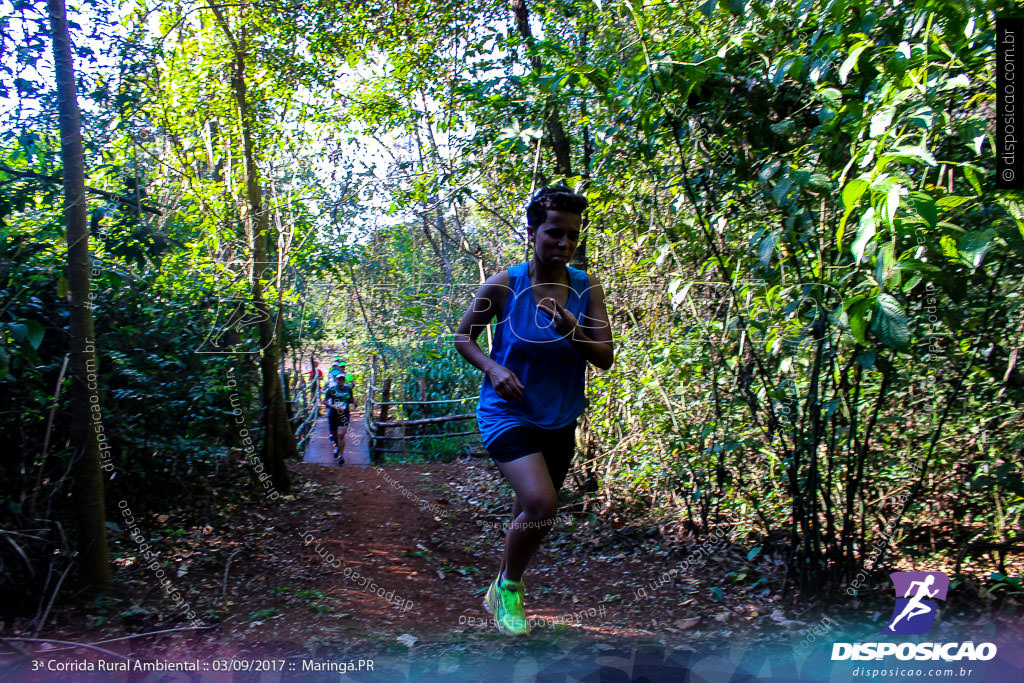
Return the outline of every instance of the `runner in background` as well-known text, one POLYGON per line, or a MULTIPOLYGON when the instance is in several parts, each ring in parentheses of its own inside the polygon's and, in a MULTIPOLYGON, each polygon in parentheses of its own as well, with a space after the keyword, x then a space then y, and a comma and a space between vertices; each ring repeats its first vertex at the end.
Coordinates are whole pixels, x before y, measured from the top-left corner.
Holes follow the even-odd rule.
POLYGON ((332 376, 333 382, 332 386, 328 388, 324 395, 323 405, 328 408, 328 426, 331 440, 334 444, 334 457, 338 459, 340 465, 344 463, 342 452, 344 448, 344 437, 349 422, 348 413, 348 404, 352 399, 352 391, 344 386, 344 373, 337 373, 332 376))
POLYGON ((311 357, 311 368, 308 377, 310 381, 315 380, 318 385, 322 382, 323 376, 323 372, 315 358, 316 357, 311 357))
POLYGON ((346 424, 351 421, 351 405, 355 400, 355 385, 351 374, 346 375, 347 380, 343 386, 341 394, 344 405, 344 416, 346 424))
POLYGON ((333 385, 334 376, 338 374, 345 376, 346 362, 339 357, 336 356, 329 371, 329 379, 333 385))

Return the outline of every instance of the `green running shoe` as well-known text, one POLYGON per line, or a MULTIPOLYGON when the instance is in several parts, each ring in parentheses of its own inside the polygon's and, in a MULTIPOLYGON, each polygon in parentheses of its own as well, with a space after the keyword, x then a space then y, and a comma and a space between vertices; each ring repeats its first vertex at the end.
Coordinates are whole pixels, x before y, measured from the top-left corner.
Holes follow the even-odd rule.
POLYGON ((523 606, 524 582, 502 581, 500 575, 489 587, 484 600, 484 608, 493 615, 497 627, 500 632, 511 636, 528 635, 530 630, 523 606))

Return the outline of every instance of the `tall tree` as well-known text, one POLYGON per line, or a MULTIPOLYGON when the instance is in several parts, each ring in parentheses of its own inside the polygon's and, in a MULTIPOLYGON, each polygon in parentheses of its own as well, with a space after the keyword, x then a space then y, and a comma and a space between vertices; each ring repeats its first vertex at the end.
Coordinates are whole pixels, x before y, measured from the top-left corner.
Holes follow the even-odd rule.
MULTIPOLYGON (((231 87, 236 103, 241 135, 244 174, 246 189, 246 206, 245 219, 252 242, 252 258, 251 289, 254 305, 260 314, 261 368, 265 434, 262 454, 265 465, 270 473, 275 488, 282 492, 290 490, 290 482, 284 462, 287 457, 298 457, 297 446, 288 418, 278 369, 280 354, 281 310, 272 311, 264 296, 265 284, 279 269, 268 262, 268 246, 271 227, 268 214, 264 209, 252 133, 252 120, 247 99, 246 68, 246 41, 244 21, 239 22, 241 34, 236 38, 220 8, 210 2, 210 6, 230 46, 232 57, 231 87)), ((287 258, 283 253, 276 251, 276 259, 287 258)))
MULTIPOLYGON (((558 102, 552 97, 545 104, 545 124, 554 156, 557 175, 567 179, 573 175, 571 159, 571 143, 569 138, 566 134, 560 118, 558 102)), ((510 6, 515 18, 517 29, 525 44, 530 55, 530 64, 534 71, 540 73, 543 66, 532 31, 529 24, 529 11, 526 4, 526 0, 511 0, 510 6)))
POLYGON ((72 439, 75 447, 73 496, 78 512, 78 547, 81 577, 88 583, 102 586, 110 583, 111 577, 105 523, 104 487, 98 438, 92 424, 98 415, 99 400, 95 381, 90 382, 89 376, 97 374, 95 340, 90 291, 90 256, 86 204, 84 158, 80 119, 66 10, 63 0, 48 0, 49 21, 52 37, 58 99, 64 193, 64 208, 68 249, 68 293, 71 301, 70 330, 72 381, 72 439))

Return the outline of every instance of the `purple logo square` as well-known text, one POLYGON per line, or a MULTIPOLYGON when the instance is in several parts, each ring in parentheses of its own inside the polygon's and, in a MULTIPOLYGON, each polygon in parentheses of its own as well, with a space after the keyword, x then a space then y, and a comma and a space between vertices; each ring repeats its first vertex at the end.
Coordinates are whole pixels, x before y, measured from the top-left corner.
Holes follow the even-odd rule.
POLYGON ((943 572, 911 572, 894 572, 890 574, 896 595, 896 600, 891 619, 882 633, 908 635, 927 633, 934 623, 938 605, 932 600, 946 600, 950 580, 943 572))

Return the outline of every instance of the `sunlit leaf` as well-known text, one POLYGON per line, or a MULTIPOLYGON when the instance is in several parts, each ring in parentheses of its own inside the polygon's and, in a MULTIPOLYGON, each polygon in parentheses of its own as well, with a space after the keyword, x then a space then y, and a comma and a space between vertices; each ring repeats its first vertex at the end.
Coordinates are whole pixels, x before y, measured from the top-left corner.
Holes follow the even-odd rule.
POLYGON ((879 295, 872 323, 872 330, 883 344, 894 349, 901 350, 906 347, 909 339, 908 319, 896 299, 888 294, 884 293, 879 295))
POLYGON ((859 222, 857 234, 851 246, 851 251, 858 263, 862 260, 865 249, 869 241, 874 237, 876 230, 876 221, 874 207, 869 207, 862 216, 859 222))
POLYGON ((850 71, 857 65, 858 58, 862 52, 870 46, 870 42, 866 41, 861 41, 854 45, 846 59, 840 67, 838 72, 840 83, 844 84, 847 82, 850 71))

